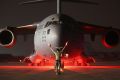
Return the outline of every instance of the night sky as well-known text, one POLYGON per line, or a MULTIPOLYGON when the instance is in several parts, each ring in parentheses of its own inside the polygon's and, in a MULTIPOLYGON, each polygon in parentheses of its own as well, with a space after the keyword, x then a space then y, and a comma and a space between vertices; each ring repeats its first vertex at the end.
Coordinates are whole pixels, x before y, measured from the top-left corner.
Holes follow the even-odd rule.
MULTIPOLYGON (((99 5, 93 5, 74 3, 63 3, 62 10, 63 13, 68 15, 79 21, 90 23, 98 25, 107 26, 112 26, 115 28, 116 28, 120 29, 120 0, 88 0, 86 1, 91 1, 99 3, 99 5)), ((43 20, 46 17, 52 14, 55 14, 56 12, 56 2, 50 2, 33 4, 25 5, 20 5, 20 3, 26 1, 30 1, 28 0, 0 0, 0 28, 6 27, 7 26, 11 26, 16 27, 22 25, 30 24, 35 22, 39 22, 43 20)), ((11 53, 15 55, 26 55, 31 54, 32 50, 34 49, 33 40, 33 35, 28 35, 27 40, 28 41, 24 42, 23 36, 18 36, 17 43, 13 48, 8 49, 1 47, 0 48, 0 54, 4 54, 11 53)), ((96 37, 96 40, 93 44, 91 41, 89 37, 90 36, 86 36, 87 40, 86 41, 85 39, 86 43, 85 45, 91 47, 90 50, 108 52, 120 52, 120 45, 114 48, 109 50, 102 46, 102 45, 100 42, 101 37, 99 36, 96 37)))

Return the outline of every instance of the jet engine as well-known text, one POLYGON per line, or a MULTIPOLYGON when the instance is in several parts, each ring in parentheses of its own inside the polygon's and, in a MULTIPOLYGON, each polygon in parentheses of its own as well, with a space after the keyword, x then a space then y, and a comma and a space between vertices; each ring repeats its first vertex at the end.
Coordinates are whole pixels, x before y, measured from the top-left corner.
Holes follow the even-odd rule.
POLYGON ((8 29, 4 29, 0 31, 0 45, 7 48, 11 48, 15 43, 15 37, 12 31, 8 29))
POLYGON ((117 46, 117 45, 119 42, 119 36, 117 31, 111 31, 113 30, 106 32, 104 36, 103 34, 102 40, 102 44, 107 48, 112 48, 116 46, 117 46))

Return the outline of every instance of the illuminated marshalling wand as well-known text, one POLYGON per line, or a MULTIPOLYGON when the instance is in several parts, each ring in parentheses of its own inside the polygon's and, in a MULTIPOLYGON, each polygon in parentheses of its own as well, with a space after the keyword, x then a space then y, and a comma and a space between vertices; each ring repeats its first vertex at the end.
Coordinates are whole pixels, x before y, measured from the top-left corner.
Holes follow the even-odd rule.
MULTIPOLYGON (((83 0, 57 0, 57 9, 57 13, 59 16, 59 22, 60 20, 60 16, 62 12, 61 8, 62 10, 62 5, 61 7, 62 3, 63 2, 67 2, 78 3, 89 4, 94 5, 98 5, 98 3, 94 2, 87 1, 83 0)), ((22 4, 32 4, 36 3, 49 2, 56 1, 56 0, 32 0, 34 1, 30 1, 19 3, 22 4)))

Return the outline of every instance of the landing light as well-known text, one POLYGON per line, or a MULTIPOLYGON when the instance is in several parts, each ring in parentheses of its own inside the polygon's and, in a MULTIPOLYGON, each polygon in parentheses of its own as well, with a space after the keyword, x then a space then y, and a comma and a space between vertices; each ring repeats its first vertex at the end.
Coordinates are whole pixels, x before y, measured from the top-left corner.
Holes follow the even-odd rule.
POLYGON ((21 62, 22 62, 22 60, 18 60, 21 62))
POLYGON ((65 54, 65 57, 68 58, 69 56, 69 54, 65 54))

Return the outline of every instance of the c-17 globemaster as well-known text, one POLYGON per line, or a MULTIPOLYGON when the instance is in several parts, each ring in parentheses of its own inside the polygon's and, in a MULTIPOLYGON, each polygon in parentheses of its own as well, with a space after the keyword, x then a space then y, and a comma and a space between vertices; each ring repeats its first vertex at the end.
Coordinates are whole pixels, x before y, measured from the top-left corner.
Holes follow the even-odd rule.
MULTIPOLYGON (((97 3, 87 1, 77 0, 57 0, 57 8, 57 13, 49 16, 42 21, 38 23, 34 23, 29 25, 14 27, 8 27, 1 29, 0 30, 0 45, 4 47, 10 48, 10 47, 14 46, 14 41, 15 43, 16 37, 14 36, 21 34, 25 35, 28 34, 34 34, 34 50, 33 54, 25 58, 30 60, 31 65, 40 65, 47 62, 44 61, 48 61, 51 60, 52 56, 54 56, 48 45, 49 43, 55 52, 57 47, 64 47, 67 41, 68 43, 68 44, 66 48, 64 50, 62 54, 63 58, 63 62, 67 61, 68 63, 71 62, 75 65, 80 66, 78 65, 85 66, 89 65, 90 62, 95 62, 94 57, 93 59, 92 53, 89 53, 89 55, 86 54, 84 50, 84 34, 90 34, 91 38, 91 39, 94 43, 95 39, 95 36, 98 35, 102 35, 103 37, 101 41, 101 42, 106 48, 110 48, 110 49, 116 46, 119 42, 119 30, 111 27, 107 27, 90 24, 78 21, 67 15, 63 14, 62 15, 61 6, 61 2, 67 2, 80 3, 84 3, 88 4, 97 5, 97 3), (67 55, 68 57, 67 59, 63 57, 67 55)), ((40 2, 56 1, 56 0, 36 0, 32 1, 25 2, 22 4, 27 4, 39 2, 42 3, 40 2)))

